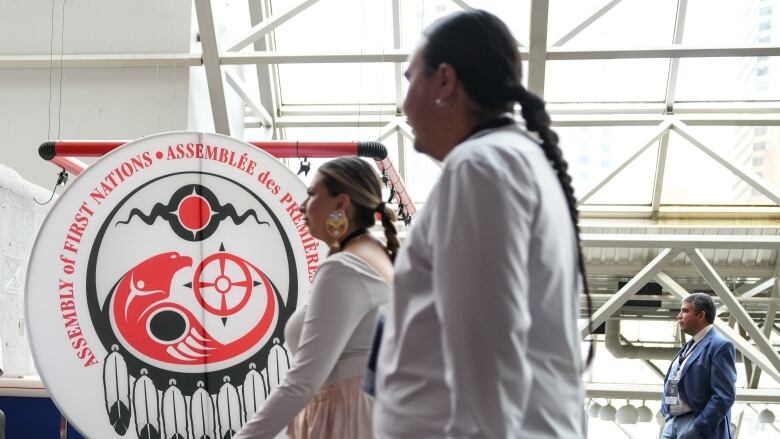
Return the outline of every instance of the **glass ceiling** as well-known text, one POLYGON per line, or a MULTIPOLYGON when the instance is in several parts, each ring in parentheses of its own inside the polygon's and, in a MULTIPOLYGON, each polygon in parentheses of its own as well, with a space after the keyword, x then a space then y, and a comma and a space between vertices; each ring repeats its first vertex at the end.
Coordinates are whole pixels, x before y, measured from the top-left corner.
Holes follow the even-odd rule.
MULTIPOLYGON (((547 52, 542 74, 545 78, 543 92, 571 169, 578 197, 601 185, 581 206, 646 207, 657 212, 669 206, 710 206, 716 209, 737 206, 778 206, 780 183, 780 122, 774 114, 780 109, 780 62, 770 52, 746 52, 745 48, 776 48, 780 35, 780 0, 687 0, 549 0, 548 21, 532 22, 532 0, 423 0, 419 1, 318 0, 273 30, 265 40, 273 52, 300 54, 408 54, 415 46, 422 29, 441 16, 469 7, 489 10, 508 22, 525 56, 524 75, 528 77, 528 52, 532 25, 547 33, 547 52), (671 120, 673 128, 649 143, 663 122, 671 120), (676 49, 708 49, 706 56, 684 53, 675 57, 676 49), (633 50, 657 50, 655 55, 632 56, 633 50)), ((406 63, 351 62, 347 63, 287 63, 272 66, 275 102, 262 104, 275 112, 278 138, 304 140, 377 140, 386 125, 403 119, 400 109, 407 82, 400 76, 406 63)), ((409 137, 398 132, 383 138, 416 203, 423 203, 438 174, 438 164, 414 151, 409 137)), ((268 16, 276 16, 290 9, 291 1, 269 0, 268 16)))

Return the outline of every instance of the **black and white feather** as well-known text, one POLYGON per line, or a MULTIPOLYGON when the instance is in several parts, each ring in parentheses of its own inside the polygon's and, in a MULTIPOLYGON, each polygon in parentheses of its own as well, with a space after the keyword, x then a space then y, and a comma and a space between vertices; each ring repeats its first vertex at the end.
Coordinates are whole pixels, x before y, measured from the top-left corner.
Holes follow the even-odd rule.
POLYGON ((161 435, 159 409, 159 401, 158 392, 153 382, 147 375, 147 369, 141 369, 140 373, 141 375, 136 381, 133 390, 133 414, 135 422, 138 439, 160 439, 161 435))
POLYGON ((121 354, 118 353, 118 347, 114 345, 110 354, 105 357, 103 368, 103 373, 105 404, 110 423, 119 436, 124 436, 129 428, 131 418, 130 403, 130 379, 125 361, 121 354))
POLYGON ((249 367, 250 369, 245 378, 242 388, 244 415, 244 421, 248 420, 254 413, 258 411, 267 398, 268 394, 268 390, 263 376, 257 371, 255 363, 250 363, 249 367))
POLYGON ((227 438, 231 438, 241 429, 242 423, 242 413, 241 404, 238 391, 230 382, 229 377, 225 377, 224 382, 219 391, 217 397, 217 411, 219 423, 219 437, 223 439, 227 438))
POLYGON ((270 350, 268 358, 266 372, 267 372, 268 382, 269 394, 277 387, 279 386, 290 367, 289 357, 287 351, 278 338, 274 338, 273 342, 274 346, 270 350))
POLYGON ((193 439, 217 439, 216 428, 217 424, 215 414, 214 404, 211 396, 204 388, 204 383, 200 380, 197 384, 198 388, 191 397, 190 402, 190 416, 192 435, 193 439))
POLYGON ((169 382, 169 386, 163 394, 162 401, 163 439, 188 439, 189 437, 187 426, 187 412, 185 399, 181 391, 176 386, 176 380, 172 378, 169 382))

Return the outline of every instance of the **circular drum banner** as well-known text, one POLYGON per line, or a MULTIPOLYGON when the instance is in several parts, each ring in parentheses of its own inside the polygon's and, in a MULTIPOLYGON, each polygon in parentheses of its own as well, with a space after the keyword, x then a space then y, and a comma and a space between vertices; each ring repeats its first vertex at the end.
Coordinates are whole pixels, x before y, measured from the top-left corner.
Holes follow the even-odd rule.
POLYGON ((35 362, 47 390, 68 419, 86 436, 97 438, 230 438, 278 385, 291 362, 284 345, 284 325, 305 295, 325 249, 309 234, 298 209, 306 194, 305 185, 272 155, 235 139, 214 134, 180 132, 156 135, 134 141, 101 158, 78 177, 56 202, 41 228, 32 253, 26 286, 26 316, 35 362))

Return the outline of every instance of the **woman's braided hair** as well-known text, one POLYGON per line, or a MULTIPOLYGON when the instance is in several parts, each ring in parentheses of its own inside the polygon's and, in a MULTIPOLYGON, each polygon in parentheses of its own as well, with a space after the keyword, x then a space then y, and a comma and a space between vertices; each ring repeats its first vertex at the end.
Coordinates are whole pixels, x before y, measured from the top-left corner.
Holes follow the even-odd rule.
POLYGON ((365 161, 356 157, 341 157, 324 163, 317 171, 323 176, 322 181, 325 187, 332 196, 344 193, 350 197, 354 218, 350 218, 357 227, 368 228, 373 227, 376 221, 376 214, 380 215, 385 234, 387 252, 393 262, 399 248, 399 241, 394 223, 396 217, 394 211, 382 202, 381 183, 375 170, 365 161))
MULTIPOLYGON (((567 163, 558 144, 558 135, 550 128, 551 120, 540 97, 526 90, 521 83, 521 61, 516 42, 508 28, 499 18, 485 11, 474 10, 454 14, 439 20, 425 31, 426 41, 423 56, 427 69, 432 72, 444 63, 451 65, 455 70, 461 83, 470 97, 479 107, 478 118, 483 119, 513 111, 515 104, 519 102, 527 130, 537 133, 541 141, 539 145, 555 171, 566 199, 576 238, 578 254, 578 265, 588 306, 588 326, 591 333, 592 304, 587 283, 578 220, 578 211, 567 163)), ((593 345, 591 344, 586 365, 590 364, 593 357, 593 345)))

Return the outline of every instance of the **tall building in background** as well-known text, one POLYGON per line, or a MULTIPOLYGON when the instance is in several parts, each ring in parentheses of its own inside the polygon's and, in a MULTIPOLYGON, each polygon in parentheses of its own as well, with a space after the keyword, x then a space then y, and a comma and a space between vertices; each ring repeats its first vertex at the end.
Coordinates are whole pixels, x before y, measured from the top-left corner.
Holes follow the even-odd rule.
MULTIPOLYGON (((780 127, 755 126, 736 128, 736 159, 743 167, 754 172, 766 181, 770 187, 780 192, 780 127)), ((743 58, 744 63, 740 76, 747 89, 744 91, 753 100, 765 100, 768 96, 774 96, 780 86, 780 58, 761 56, 759 57, 743 58)), ((745 18, 746 22, 744 28, 747 33, 745 41, 761 44, 780 43, 780 0, 752 0, 753 4, 745 18)), ((732 187, 735 201, 739 203, 758 204, 767 204, 767 199, 761 193, 737 177, 732 187)))

